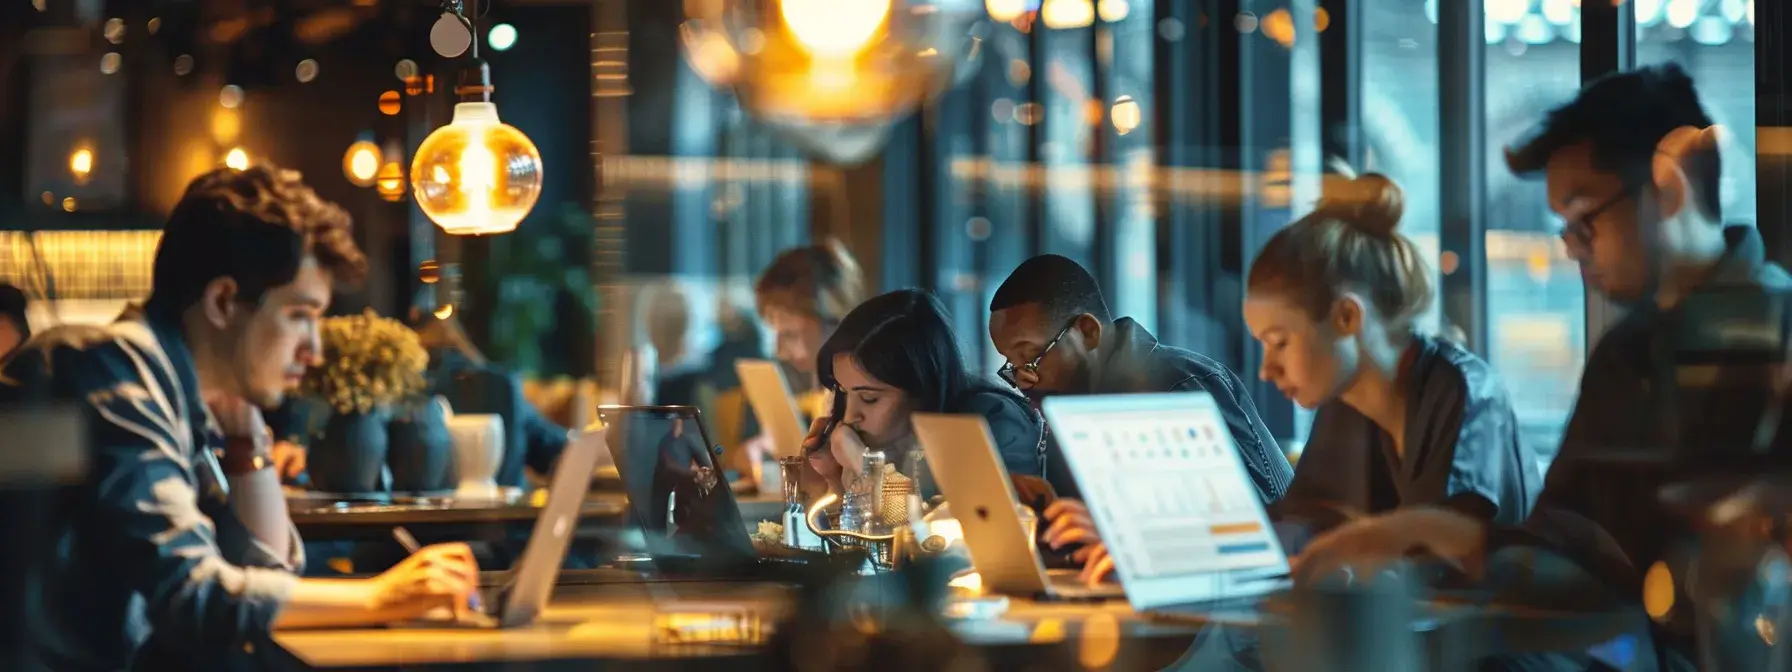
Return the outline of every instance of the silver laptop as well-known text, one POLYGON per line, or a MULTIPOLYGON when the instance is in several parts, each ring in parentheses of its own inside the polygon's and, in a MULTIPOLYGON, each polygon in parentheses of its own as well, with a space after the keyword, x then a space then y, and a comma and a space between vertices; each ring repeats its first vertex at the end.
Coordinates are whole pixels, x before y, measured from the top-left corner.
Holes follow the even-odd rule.
POLYGON ((524 551, 513 568, 494 594, 485 595, 483 617, 440 623, 473 628, 508 628, 532 624, 545 607, 557 581, 570 541, 578 526, 582 505, 590 488, 591 475, 600 455, 608 452, 602 428, 575 432, 555 467, 546 502, 539 514, 524 551))
POLYGON ((963 537, 984 587, 991 592, 1028 598, 1089 599, 1118 598, 1123 594, 1119 585, 1084 586, 1075 570, 1047 571, 1036 553, 1034 539, 1023 528, 1012 483, 982 416, 914 413, 912 423, 935 480, 963 530, 963 537))
POLYGON ((781 368, 773 361, 741 359, 735 365, 748 401, 762 429, 772 441, 777 458, 797 456, 807 433, 802 425, 799 412, 781 368))
POLYGON ((1131 606, 1141 613, 1229 605, 1245 606, 1289 586, 1289 562, 1212 395, 1196 393, 1054 397, 1045 400, 1043 411, 1113 560, 1131 606))

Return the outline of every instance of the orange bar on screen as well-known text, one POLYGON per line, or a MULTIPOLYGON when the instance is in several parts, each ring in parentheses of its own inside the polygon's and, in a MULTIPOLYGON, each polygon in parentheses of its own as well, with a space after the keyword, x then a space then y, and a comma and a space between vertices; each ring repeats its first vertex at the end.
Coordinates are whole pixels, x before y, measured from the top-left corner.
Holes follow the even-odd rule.
POLYGON ((1215 535, 1226 534, 1240 534, 1257 532, 1261 530, 1260 524, 1256 522, 1244 522, 1238 523, 1217 524, 1210 526, 1210 533, 1215 535))

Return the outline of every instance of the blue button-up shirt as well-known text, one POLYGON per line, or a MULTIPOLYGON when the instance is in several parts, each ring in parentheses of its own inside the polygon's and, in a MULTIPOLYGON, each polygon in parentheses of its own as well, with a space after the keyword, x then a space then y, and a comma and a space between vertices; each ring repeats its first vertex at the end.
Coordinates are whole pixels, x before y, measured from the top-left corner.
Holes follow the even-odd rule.
MULTIPOLYGON (((172 320, 152 320, 133 310, 112 326, 62 326, 39 335, 8 361, 0 378, 0 402, 63 401, 81 404, 89 418, 90 472, 83 483, 70 489, 56 513, 56 558, 33 583, 30 607, 40 630, 31 634, 44 661, 57 670, 174 669, 265 669, 272 661, 271 624, 293 588, 302 557, 278 558, 250 533, 229 508, 227 485, 215 455, 223 440, 202 400, 190 354, 172 320)), ((7 446, 17 451, 49 447, 7 446)))

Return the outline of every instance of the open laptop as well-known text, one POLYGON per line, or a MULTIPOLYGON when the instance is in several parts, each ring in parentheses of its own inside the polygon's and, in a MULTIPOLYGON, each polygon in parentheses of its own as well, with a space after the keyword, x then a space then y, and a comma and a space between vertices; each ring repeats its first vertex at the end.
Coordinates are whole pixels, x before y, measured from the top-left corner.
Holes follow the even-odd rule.
POLYGON ((688 575, 730 571, 755 564, 758 558, 733 492, 714 460, 715 443, 711 441, 697 408, 687 406, 600 406, 597 413, 606 431, 606 443, 628 494, 631 520, 643 536, 652 564, 663 572, 688 575))
POLYGON ((963 529, 963 537, 984 587, 991 592, 1028 598, 1099 599, 1122 597, 1123 592, 1119 585, 1087 586, 1080 581, 1077 570, 1047 570, 1035 552, 1033 536, 1023 529, 1010 476, 1000 459, 985 420, 981 416, 915 413, 911 420, 935 480, 963 529))
POLYGON ((1044 414, 1109 551, 1132 608, 1140 612, 1209 612, 1230 607, 1251 607, 1261 598, 1289 587, 1289 562, 1214 399, 1205 392, 1188 393, 1049 397, 1043 404, 1044 414))
POLYGON ((764 360, 741 359, 735 365, 750 406, 762 429, 771 439, 778 458, 798 456, 803 441, 807 434, 800 419, 800 414, 781 368, 777 363, 764 360))
POLYGON ((554 588, 570 541, 578 526, 580 513, 590 485, 590 476, 605 445, 604 429, 578 431, 565 449, 555 467, 546 502, 539 513, 524 551, 506 578, 490 593, 481 592, 485 611, 470 619, 428 623, 432 625, 449 625, 479 628, 509 628, 529 625, 539 616, 554 588))

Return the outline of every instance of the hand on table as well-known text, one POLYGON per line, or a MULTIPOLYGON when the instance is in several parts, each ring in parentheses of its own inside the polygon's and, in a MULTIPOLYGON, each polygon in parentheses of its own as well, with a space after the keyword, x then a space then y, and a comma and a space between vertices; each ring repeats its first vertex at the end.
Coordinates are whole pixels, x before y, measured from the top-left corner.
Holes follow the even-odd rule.
POLYGON ((273 462, 278 473, 283 482, 290 482, 306 471, 307 463, 307 449, 303 446, 287 441, 276 441, 271 448, 273 462))
POLYGON ((1309 583, 1347 572, 1351 577, 1372 575, 1417 553, 1430 555, 1478 579, 1480 575, 1485 547, 1486 530, 1485 523, 1453 511, 1434 507, 1414 507, 1379 516, 1358 519, 1315 538, 1293 562, 1292 573, 1297 583, 1309 583))
POLYGON ((450 609, 457 620, 471 617, 478 604, 478 566, 470 549, 464 542, 433 545, 423 548, 387 571, 373 578, 375 609, 393 621, 417 619, 432 611, 450 609))

